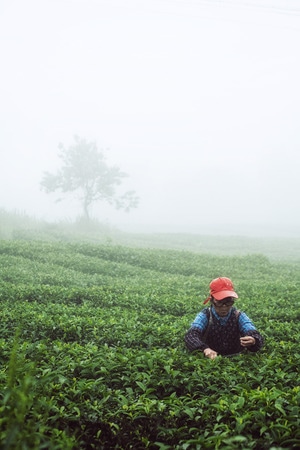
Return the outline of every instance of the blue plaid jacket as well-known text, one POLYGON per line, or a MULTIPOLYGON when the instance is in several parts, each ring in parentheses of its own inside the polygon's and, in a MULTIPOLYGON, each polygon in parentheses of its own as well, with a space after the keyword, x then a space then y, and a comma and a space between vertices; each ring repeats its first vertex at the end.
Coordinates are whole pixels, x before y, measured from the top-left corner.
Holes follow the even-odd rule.
POLYGON ((198 350, 202 351, 206 348, 211 348, 220 354, 225 356, 231 354, 239 353, 245 349, 240 344, 240 336, 251 336, 255 338, 255 344, 247 349, 253 352, 258 351, 263 345, 263 339, 261 335, 256 329, 249 317, 243 312, 239 311, 233 306, 226 317, 220 317, 213 306, 202 310, 196 317, 185 336, 185 341, 187 348, 191 351, 198 350), (211 322, 208 321, 211 313, 211 322))

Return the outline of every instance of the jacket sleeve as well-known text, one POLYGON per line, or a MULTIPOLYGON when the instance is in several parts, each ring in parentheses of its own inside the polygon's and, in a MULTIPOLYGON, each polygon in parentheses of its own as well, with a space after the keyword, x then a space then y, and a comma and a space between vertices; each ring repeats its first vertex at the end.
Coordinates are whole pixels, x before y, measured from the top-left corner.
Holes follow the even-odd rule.
POLYGON ((262 336, 256 329, 253 323, 247 315, 243 312, 242 311, 239 317, 239 323, 240 331, 242 336, 251 336, 255 338, 255 343, 252 347, 247 347, 248 350, 252 352, 256 352, 262 348, 264 344, 264 340, 262 336))
POLYGON ((255 343, 253 346, 249 347, 246 349, 252 352, 256 352, 260 350, 262 348, 264 344, 264 340, 261 334, 256 330, 249 330, 247 333, 248 336, 250 336, 254 337, 255 341, 255 343))
POLYGON ((203 351, 204 349, 209 347, 202 339, 203 333, 200 329, 195 327, 191 327, 187 332, 185 335, 185 342, 186 346, 189 351, 194 351, 196 350, 203 351))
POLYGON ((205 308, 198 314, 192 323, 190 328, 187 332, 184 339, 186 346, 189 351, 193 351, 198 350, 202 351, 209 346, 203 341, 203 336, 208 325, 208 316, 207 314, 208 308, 205 308))

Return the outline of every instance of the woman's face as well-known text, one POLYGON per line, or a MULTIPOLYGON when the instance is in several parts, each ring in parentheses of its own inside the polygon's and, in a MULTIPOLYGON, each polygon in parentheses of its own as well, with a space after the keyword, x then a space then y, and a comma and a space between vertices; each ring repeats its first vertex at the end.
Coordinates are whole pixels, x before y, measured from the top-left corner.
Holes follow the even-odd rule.
POLYGON ((218 301, 214 299, 213 300, 213 304, 217 313, 220 317, 224 317, 227 315, 234 303, 234 299, 232 297, 228 297, 218 301))

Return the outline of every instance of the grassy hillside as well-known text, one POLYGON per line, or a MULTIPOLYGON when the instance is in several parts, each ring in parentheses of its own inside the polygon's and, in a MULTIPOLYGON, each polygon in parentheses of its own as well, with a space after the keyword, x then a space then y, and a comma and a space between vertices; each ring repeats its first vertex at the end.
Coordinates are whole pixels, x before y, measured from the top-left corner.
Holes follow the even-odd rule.
POLYGON ((197 449, 241 449, 300 448, 299 409, 300 263, 271 260, 261 254, 248 254, 235 257, 170 249, 166 250, 84 242, 10 240, 0 241, 0 296, 2 320, 0 335, 0 442, 3 449, 197 449), (246 354, 231 358, 205 359, 202 354, 189 354, 184 347, 183 337, 193 318, 203 306, 211 279, 221 275, 232 277, 239 295, 238 307, 247 312, 265 338, 265 347, 256 355, 246 354))
POLYGON ((0 239, 11 240, 25 240, 30 241, 35 240, 57 242, 87 242, 95 244, 111 244, 131 247, 182 250, 198 253, 204 253, 222 255, 235 255, 262 254, 273 260, 300 261, 300 237, 263 237, 227 235, 213 235, 166 233, 127 233, 95 220, 87 222, 81 218, 74 222, 66 222, 50 223, 32 218, 23 213, 0 210, 0 239))

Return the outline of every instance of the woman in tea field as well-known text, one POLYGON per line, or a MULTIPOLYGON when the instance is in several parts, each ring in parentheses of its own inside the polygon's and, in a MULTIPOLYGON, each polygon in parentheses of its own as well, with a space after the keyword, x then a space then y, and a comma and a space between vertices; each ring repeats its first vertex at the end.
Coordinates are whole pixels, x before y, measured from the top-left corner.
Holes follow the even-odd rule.
POLYGON ((226 277, 220 277, 213 280, 210 284, 210 296, 204 301, 204 305, 210 301, 210 307, 204 308, 196 317, 185 336, 185 341, 187 348, 191 351, 202 351, 207 358, 214 359, 217 355, 225 356, 229 356, 240 353, 246 349, 254 353, 263 347, 263 338, 247 315, 234 307, 234 302, 238 297, 231 280, 226 277))

